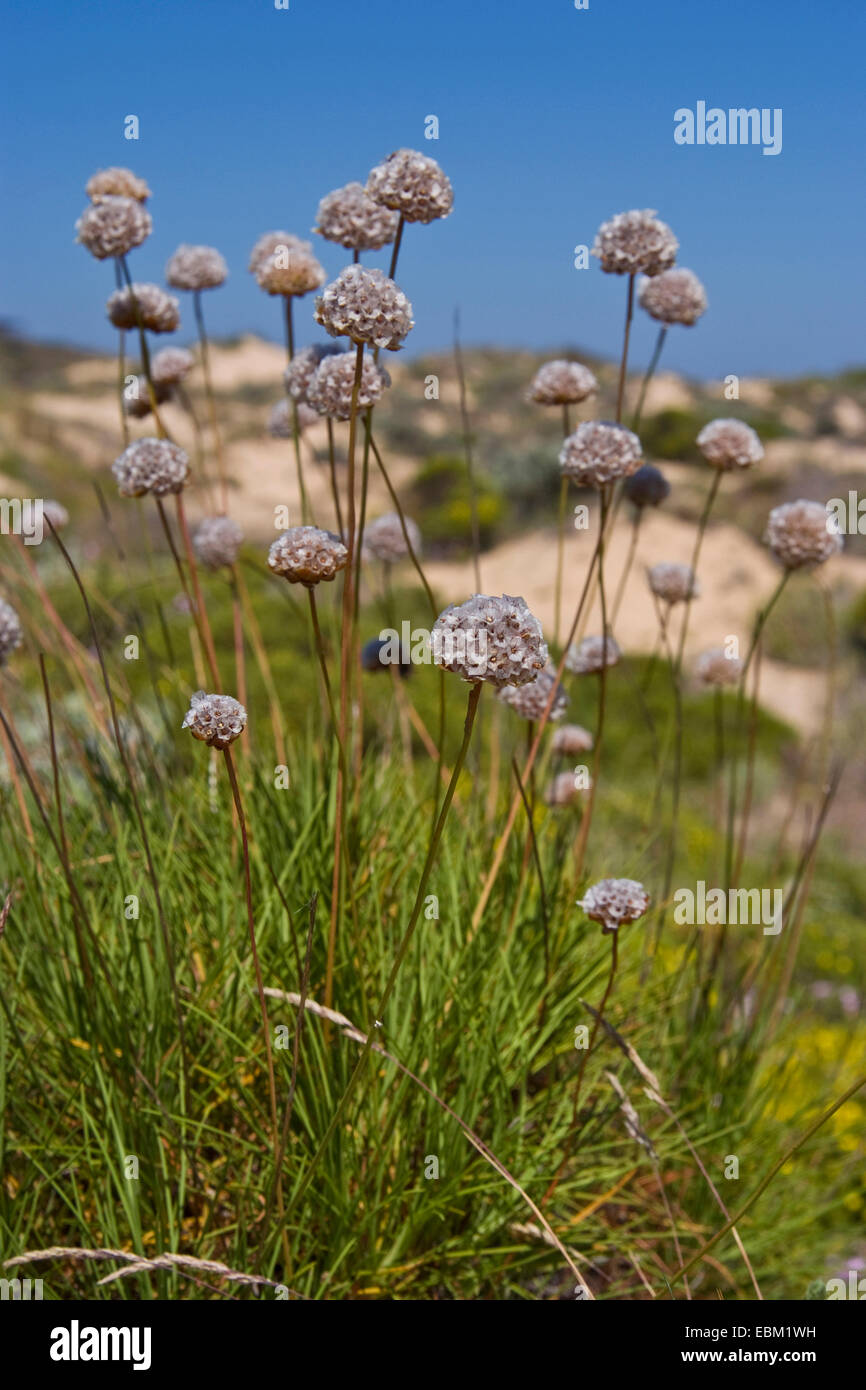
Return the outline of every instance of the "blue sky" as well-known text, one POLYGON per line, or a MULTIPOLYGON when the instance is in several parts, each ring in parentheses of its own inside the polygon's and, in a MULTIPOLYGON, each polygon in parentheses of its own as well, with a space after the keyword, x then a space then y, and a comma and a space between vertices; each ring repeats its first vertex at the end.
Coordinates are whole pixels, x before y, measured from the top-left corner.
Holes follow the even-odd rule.
MULTIPOLYGON (((206 302, 214 333, 250 331, 278 337, 278 310, 245 270, 249 248, 260 232, 279 227, 308 236, 319 198, 405 144, 437 157, 455 187, 455 211, 447 221, 406 229, 398 279, 412 299, 417 326, 406 347, 415 352, 446 347, 459 303, 465 342, 543 348, 568 342, 613 355, 620 340, 625 281, 573 265, 573 246, 591 242, 600 220, 628 207, 655 207, 680 238, 680 263, 697 271, 707 286, 711 309, 696 328, 671 330, 665 362, 699 376, 832 370, 863 360, 863 62, 866 10, 859 0, 725 0, 591 0, 585 12, 565 0, 293 0, 284 12, 270 0, 43 0, 33 5, 1 0, 6 55, 0 105, 3 124, 3 316, 31 335, 109 348, 114 338, 103 311, 113 272, 74 244, 74 222, 85 204, 84 183, 93 169, 125 164, 150 182, 154 236, 130 258, 135 278, 161 280, 165 260, 180 240, 214 243, 230 262, 230 280, 206 302), (783 152, 767 158, 758 147, 675 145, 674 111, 701 101, 721 107, 781 107, 783 152), (140 140, 123 139, 124 116, 139 116, 140 140), (424 117, 439 116, 440 140, 424 141, 424 117)), ((634 337, 635 361, 647 360, 654 327, 640 314, 634 337)), ((313 237, 330 276, 345 264, 344 252, 313 237)), ((309 297, 299 311, 300 341, 315 337, 309 297)), ((179 340, 192 335, 188 311, 179 340)))

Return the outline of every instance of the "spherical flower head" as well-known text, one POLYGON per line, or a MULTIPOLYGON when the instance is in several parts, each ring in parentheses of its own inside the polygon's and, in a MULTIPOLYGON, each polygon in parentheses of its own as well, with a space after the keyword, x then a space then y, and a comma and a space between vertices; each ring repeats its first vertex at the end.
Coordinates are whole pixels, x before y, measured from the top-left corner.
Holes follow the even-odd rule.
POLYGON ((23 643, 23 630, 17 614, 13 607, 3 600, 0 600, 0 666, 5 665, 13 652, 23 643))
POLYGON ((818 502, 800 499, 773 509, 769 516, 765 539, 773 553, 786 569, 791 570, 813 567, 823 563, 841 551, 843 544, 841 535, 828 527, 828 515, 826 507, 818 502))
POLYGON ((332 581, 340 570, 345 568, 348 558, 348 550, 339 537, 332 533, 313 526, 301 526, 287 529, 271 545, 268 556, 269 568, 292 583, 301 583, 310 589, 321 581, 332 581))
POLYGON ((625 427, 611 422, 601 421, 584 421, 565 441, 560 452, 559 460, 562 473, 571 478, 580 486, 601 488, 614 481, 635 473, 642 461, 641 445, 637 435, 625 427))
POLYGON ((252 249, 248 265, 249 272, 255 274, 261 264, 275 253, 279 248, 292 249, 299 249, 311 244, 291 233, 280 231, 267 232, 259 238, 252 249))
POLYGON ((644 464, 626 480, 623 486, 623 496, 636 507, 642 509, 647 506, 658 506, 670 495, 671 487, 664 475, 658 468, 650 464, 644 464))
POLYGON ((673 268, 644 280, 639 290, 639 303, 652 318, 667 325, 676 324, 692 326, 707 309, 707 298, 703 284, 693 272, 685 268, 673 268))
POLYGON ((640 882, 626 878, 612 879, 608 877, 588 887, 578 904, 590 919, 601 923, 605 932, 615 931, 622 923, 635 921, 646 913, 650 901, 648 893, 640 882))
POLYGON ((555 775, 545 792, 545 801, 548 806, 555 807, 567 806, 575 802, 584 791, 589 788, 577 784, 574 773, 570 771, 564 771, 555 775))
POLYGON ((168 494, 181 492, 186 483, 189 470, 189 457, 181 447, 166 440, 153 437, 144 437, 132 442, 112 464, 112 471, 117 482, 120 495, 134 497, 150 494, 160 497, 168 494))
POLYGON ((568 724, 562 726, 555 731, 552 742, 552 752, 557 755, 572 757, 593 750, 593 736, 588 730, 578 725, 568 724))
MULTIPOLYGON (((399 514, 389 513, 371 521, 366 525, 363 536, 363 547, 366 555, 387 564, 393 564, 408 556, 409 552, 399 514)), ((405 516, 405 525, 413 551, 416 557, 421 553, 422 539, 419 527, 411 518, 405 516)))
POLYGON ((315 318, 332 337, 348 336, 356 345, 364 344, 396 351, 413 326, 412 307, 406 296, 395 283, 380 271, 353 264, 345 269, 315 301, 315 318))
POLYGON ((188 728, 195 738, 214 748, 225 749, 236 740, 246 727, 247 713, 243 705, 232 697, 219 694, 209 694, 199 690, 191 698, 190 707, 181 727, 188 728))
POLYGON ((521 717, 530 721, 539 721, 543 716, 552 692, 555 692, 548 717, 552 722, 562 718, 568 705, 568 695, 556 681, 556 669, 549 662, 530 683, 519 686, 505 686, 498 693, 498 698, 508 705, 521 717))
MULTIPOLYGON (((151 413, 152 407, 150 388, 147 377, 138 375, 135 379, 135 391, 128 394, 124 391, 124 412, 132 418, 139 419, 144 418, 151 413)), ((163 382, 153 382, 153 392, 158 406, 170 398, 172 389, 169 385, 163 382)))
POLYGON ((663 562, 652 566, 648 571, 648 579, 651 590, 658 598, 669 605, 681 602, 687 602, 699 596, 700 588, 692 568, 684 563, 663 562))
POLYGON ((155 354, 151 361, 151 375, 155 386, 175 386, 182 382, 195 365, 195 360, 191 352, 186 349, 178 347, 165 347, 155 354))
POLYGON ((177 289, 195 291, 219 287, 226 280, 228 273, 227 265, 220 252, 211 246, 182 244, 176 250, 167 263, 165 273, 168 284, 177 289))
MULTIPOLYGON (((324 357, 312 376, 307 387, 307 402, 321 415, 343 421, 350 420, 356 363, 356 352, 350 351, 324 357)), ((390 376, 370 358, 364 357, 357 401, 357 409, 361 410, 375 405, 390 384, 390 376)))
POLYGON ((326 272, 313 253, 310 243, 300 242, 293 246, 279 245, 272 254, 259 261, 255 273, 256 279, 260 287, 272 296, 302 296, 321 287, 326 278, 326 272))
POLYGON ((741 420, 721 418, 712 421, 703 428, 697 438, 697 445, 706 460, 713 466, 723 471, 731 471, 738 468, 746 468, 760 461, 764 455, 763 447, 757 433, 741 420))
POLYGON ((712 648, 701 653, 696 662, 696 674, 704 684, 717 687, 734 686, 739 682, 743 668, 743 662, 740 658, 728 656, 724 648, 712 648))
POLYGON ((195 552, 204 565, 211 569, 218 569, 225 566, 230 567, 236 562, 240 546, 243 540, 243 532, 238 524, 224 514, 205 518, 200 522, 193 536, 195 552))
POLYGON ((123 196, 143 203, 152 194, 145 180, 137 177, 128 169, 120 167, 111 167, 97 172, 87 181, 85 192, 92 202, 97 202, 111 196, 123 196))
POLYGON ((115 196, 106 196, 88 206, 76 223, 77 240, 98 260, 124 256, 133 248, 142 244, 152 230, 152 219, 144 207, 134 198, 115 196))
POLYGON ((469 683, 488 682, 498 688, 530 684, 547 664, 548 651, 539 622, 530 611, 522 597, 475 595, 460 606, 452 605, 441 613, 431 632, 431 649, 434 663, 456 674, 469 683))
POLYGON ((114 326, 123 331, 137 328, 140 318, 141 326, 155 333, 172 332, 178 328, 180 320, 178 299, 169 295, 156 284, 148 283, 134 283, 130 287, 119 288, 109 296, 106 307, 108 317, 114 326))
POLYGON ((69 524, 69 513, 63 505, 55 500, 43 499, 41 505, 43 519, 51 524, 54 530, 60 530, 69 524))
POLYGON ((370 198, 361 183, 351 182, 329 194, 320 201, 313 231, 327 239, 348 249, 359 250, 377 250, 394 241, 399 221, 399 213, 388 209, 370 198))
MULTIPOLYGON (((273 438, 292 439, 294 433, 292 404, 289 400, 283 399, 273 406, 268 421, 268 431, 273 438)), ((318 412, 304 402, 299 402, 296 407, 299 434, 303 434, 309 427, 319 423, 320 419, 318 412)))
POLYGON ((675 262, 678 243, 670 228, 658 218, 653 210, 632 210, 615 216, 602 224, 598 231, 592 252, 600 261, 602 270, 609 273, 622 274, 642 273, 648 276, 655 276, 671 268, 675 262))
POLYGON ((366 192, 373 201, 400 213, 406 221, 426 223, 449 215, 453 206, 453 190, 449 180, 435 160, 414 150, 403 148, 393 153, 382 163, 373 168, 367 180, 366 192))
POLYGON ((570 646, 567 652, 565 664, 567 670, 574 674, 598 674, 604 666, 609 667, 616 665, 620 661, 622 654, 620 647, 611 635, 607 633, 607 637, 593 635, 583 638, 579 644, 570 646))
POLYGON ((285 369, 284 378, 287 391, 292 398, 299 402, 306 401, 308 386, 318 366, 325 356, 342 351, 336 343, 326 346, 315 344, 299 350, 285 369))
POLYGON ((577 362, 556 359, 542 365, 537 372, 528 391, 528 399, 542 405, 563 405, 579 403, 598 391, 598 380, 588 368, 577 362))

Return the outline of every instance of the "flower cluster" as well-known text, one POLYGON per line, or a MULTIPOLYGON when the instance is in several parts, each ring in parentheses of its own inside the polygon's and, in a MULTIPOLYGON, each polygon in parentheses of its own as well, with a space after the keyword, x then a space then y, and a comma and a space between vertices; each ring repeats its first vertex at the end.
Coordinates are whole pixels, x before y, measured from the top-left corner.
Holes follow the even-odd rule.
POLYGON ((605 667, 615 666, 620 660, 622 655, 619 645, 609 633, 605 636, 593 635, 585 637, 577 644, 569 647, 566 656, 565 666, 572 674, 597 674, 605 667))
POLYGON ((111 465, 121 496, 136 497, 148 494, 161 496, 182 491, 189 473, 189 458, 183 449, 167 440, 153 437, 145 437, 132 442, 111 465))
POLYGON ((599 881, 587 888, 582 899, 578 903, 590 919, 601 923, 605 932, 613 932, 623 923, 636 920, 645 914, 649 906, 649 894, 640 882, 626 878, 613 879, 608 878, 599 881))
POLYGON ((188 728, 194 737, 212 747, 224 749, 237 739, 247 725, 247 713, 243 705, 232 697, 219 694, 209 694, 199 691, 191 696, 190 708, 183 721, 182 728, 188 728))
POLYGON ((641 464, 642 456, 640 441, 635 434, 624 426, 604 421, 584 421, 564 442, 559 457, 562 473, 573 479, 580 486, 601 488, 614 481, 634 473, 641 464))
POLYGON ((697 445, 706 460, 713 466, 722 471, 746 468, 760 461, 764 455, 763 447, 757 434, 751 427, 736 419, 721 418, 712 421, 703 428, 697 438, 697 445))
MULTIPOLYGON (((350 419, 356 366, 356 352, 351 351, 323 357, 307 383, 305 400, 321 415, 344 421, 350 419)), ((357 401, 357 410, 366 409, 376 404, 390 383, 390 376, 371 359, 364 357, 357 401)))
POLYGON ((435 160, 414 150, 404 148, 396 151, 371 171, 367 181, 366 192, 373 201, 401 214, 406 221, 426 223, 449 215, 453 206, 453 190, 449 180, 435 160))
POLYGON ((537 372, 528 391, 528 399, 542 405, 563 405, 579 403, 598 391, 598 383, 593 373, 580 363, 561 359, 556 359, 542 365, 537 372))
POLYGON ((311 588, 320 582, 333 580, 338 572, 345 568, 348 558, 348 550, 338 536, 314 526, 298 526, 285 531, 269 546, 268 565, 276 573, 284 577, 291 583, 299 583, 311 588))
POLYGON ((77 240, 98 260, 125 256, 131 249, 142 244, 152 230, 152 220, 149 213, 136 198, 112 195, 104 196, 87 207, 76 223, 77 240))
POLYGON ((801 499, 772 509, 770 514, 765 538, 772 552, 787 570, 813 567, 823 563, 842 550, 843 543, 841 535, 829 529, 827 508, 818 502, 801 499))
POLYGON ((600 260, 602 270, 608 273, 658 275, 674 265, 679 244, 670 228, 651 210, 632 210, 615 216, 600 226, 591 253, 600 260))
POLYGON ((225 260, 218 250, 210 246, 182 244, 176 250, 167 263, 165 273, 168 284, 177 289, 195 291, 219 287, 227 278, 228 270, 225 260))
POLYGON ((205 518, 199 523, 193 538, 194 548, 200 560, 210 569, 232 566, 236 562, 240 546, 243 540, 243 533, 239 525, 227 516, 219 515, 205 518))
POLYGON ((0 598, 0 666, 5 665, 10 655, 23 643, 23 633, 20 621, 14 608, 0 598))
POLYGON ((705 289, 698 277, 690 270, 683 268, 673 268, 644 280, 639 291, 639 303, 652 318, 667 325, 679 323, 691 327, 707 309, 707 299, 705 289))
POLYGON ((699 596, 700 590, 694 571, 689 565, 673 562, 662 562, 651 567, 648 572, 648 579, 651 590, 658 598, 669 605, 689 601, 699 596))
POLYGON ((434 662, 470 682, 486 681, 497 687, 526 685, 533 681, 547 663, 548 651, 540 625, 522 598, 509 596, 493 597, 477 594, 459 606, 452 605, 441 613, 431 632, 431 647, 434 662))
POLYGON ((329 194, 319 202, 314 231, 328 240, 352 250, 377 250, 394 241, 399 221, 399 213, 388 209, 369 197, 363 186, 357 182, 351 182, 329 194))
POLYGON ((141 326, 155 333, 173 332, 178 328, 180 320, 179 301, 153 283, 134 283, 130 286, 118 289, 110 295, 106 306, 108 318, 115 327, 122 330, 136 329, 140 319, 141 326))
POLYGON ((549 662, 530 683, 519 686, 505 686, 499 692, 499 698, 522 717, 530 721, 536 721, 542 718, 553 693, 553 697, 548 717, 552 722, 562 718, 568 705, 568 695, 556 681, 556 669, 549 662))
POLYGON ((414 325, 411 303, 397 285, 379 270, 352 265, 344 270, 316 301, 315 318, 332 337, 347 336, 356 344, 364 344, 396 351, 414 325))
MULTIPOLYGON (((364 531, 363 540, 364 551, 370 556, 386 564, 395 563, 407 556, 409 552, 400 517, 397 513, 388 513, 368 523, 364 531)), ((410 518, 405 516, 405 527, 414 553, 416 557, 421 553, 422 540, 419 526, 410 518)))

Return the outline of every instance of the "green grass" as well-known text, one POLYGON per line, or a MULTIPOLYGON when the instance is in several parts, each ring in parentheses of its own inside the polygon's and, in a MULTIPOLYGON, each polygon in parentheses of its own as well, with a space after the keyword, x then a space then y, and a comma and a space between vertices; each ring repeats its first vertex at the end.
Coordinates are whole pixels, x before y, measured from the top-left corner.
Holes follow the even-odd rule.
MULTIPOLYGON (((94 560, 84 574, 128 746, 147 836, 144 844, 129 779, 32 599, 22 605, 29 646, 3 674, 3 698, 35 768, 40 806, 27 794, 36 845, 30 848, 9 786, 3 788, 2 880, 12 899, 0 950, 0 1086, 3 1092, 1 1222, 3 1259, 52 1246, 178 1252, 259 1274, 310 1298, 528 1299, 573 1296, 574 1277, 520 1193, 472 1146, 460 1124, 394 1062, 375 1053, 301 1199, 294 1202, 358 1058, 359 1044, 279 998, 268 1001, 281 1115, 295 1086, 282 1179, 287 1220, 277 1219, 264 1046, 244 913, 242 861, 223 761, 179 729, 195 679, 185 616, 174 603, 179 583, 159 552, 143 566, 138 506, 111 506, 128 561, 94 560), (65 866, 35 649, 45 649, 58 741, 65 866), (123 637, 141 636, 139 660, 123 660, 123 637), (178 1032, 173 974, 185 1037, 178 1032)), ((514 790, 509 765, 525 746, 525 725, 485 690, 470 756, 427 888, 428 900, 376 1040, 461 1117, 536 1203, 542 1202, 569 1142, 572 1153, 544 1213, 599 1298, 684 1297, 676 1272, 725 1222, 679 1130, 647 1097, 636 1066, 602 1033, 588 1063, 574 1134, 575 1033, 606 989, 610 942, 576 905, 586 883, 610 873, 640 878, 659 900, 670 822, 671 690, 664 664, 629 660, 610 672, 604 753, 587 870, 577 881, 572 853, 580 812, 544 806, 545 765, 537 772, 536 865, 522 813, 477 932, 471 916, 514 790), (629 1134, 605 1070, 617 1073, 658 1156, 654 1160, 629 1134)), ((707 988, 710 937, 667 921, 656 954, 649 953, 656 916, 621 929, 620 969, 606 1016, 651 1069, 731 1210, 743 1204, 769 1166, 853 1078, 863 1029, 808 992, 815 975, 852 983, 864 874, 839 856, 818 867, 788 1007, 772 1017, 789 941, 734 928, 707 988), (739 1158, 739 1178, 724 1179, 728 1155, 739 1158), (835 955, 825 959, 831 918, 835 955)), ((251 844, 255 920, 265 985, 323 1002, 333 853, 335 759, 320 692, 303 595, 268 576, 252 554, 243 564, 287 722, 289 786, 280 783, 261 676, 248 652, 250 724, 236 751, 251 844)), ((429 838, 435 770, 416 735, 403 747, 400 701, 411 700, 428 731, 436 733, 438 676, 422 666, 396 692, 387 674, 364 677, 365 764, 348 836, 355 915, 344 912, 337 937, 333 1006, 367 1032, 408 919, 429 838)), ((744 1219, 740 1232, 766 1298, 796 1298, 849 1252, 864 1199, 854 1140, 861 1114, 855 1100, 809 1141, 744 1219)), ((689 693, 685 701, 684 796, 674 885, 714 880, 719 858, 712 698, 689 693)), ((157 1271, 98 1286, 114 1265, 59 1258, 39 1265, 47 1298, 216 1298, 214 1276, 157 1271)), ((753 1287, 729 1236, 690 1277, 694 1297, 750 1298, 753 1287)), ((757 728, 758 811, 795 743, 790 729, 762 712, 757 728)), ((775 839, 756 814, 743 882, 790 881, 799 848, 787 849, 769 881, 775 839)), ((82 603, 58 558, 38 554, 56 606, 79 640, 91 643, 82 603)), ((207 602, 230 691, 231 614, 227 584, 207 578, 207 602)), ((457 753, 467 687, 447 677, 447 765, 457 753)), ((570 720, 595 725, 597 681, 569 678, 570 720)), ((338 659, 338 593, 319 596, 332 672, 338 659)), ((424 595, 411 585, 392 594, 393 612, 426 623, 424 595)), ((387 610, 367 594, 361 638, 384 626, 387 610)))

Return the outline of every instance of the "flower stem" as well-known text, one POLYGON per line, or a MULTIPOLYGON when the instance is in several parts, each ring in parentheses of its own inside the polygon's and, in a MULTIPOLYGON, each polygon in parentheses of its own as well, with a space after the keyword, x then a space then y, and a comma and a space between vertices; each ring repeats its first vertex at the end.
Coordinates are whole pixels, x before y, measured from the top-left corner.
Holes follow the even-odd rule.
POLYGON ((627 371, 627 364, 631 324, 633 316, 635 274, 631 273, 628 278, 627 302, 622 355, 620 367, 617 398, 616 423, 621 423, 622 418, 627 371))
MULTIPOLYGON (((296 464, 296 471, 301 504, 302 524, 309 524, 313 519, 304 481, 300 442, 300 434, 297 403, 294 397, 288 393, 292 422, 292 432, 296 464)), ((285 325, 287 356, 289 364, 293 361, 295 353, 293 315, 293 296, 288 294, 285 298, 285 325)))
POLYGON ((194 290, 193 301, 202 358, 202 364, 213 440, 217 463, 222 509, 224 513, 228 511, 227 481, 221 434, 219 426, 210 367, 209 347, 202 307, 200 290, 194 290))
POLYGON ((662 325, 659 331, 653 353, 641 386, 637 407, 632 421, 631 430, 637 434, 640 425, 643 408, 648 387, 656 370, 664 345, 667 333, 667 325, 662 325))

